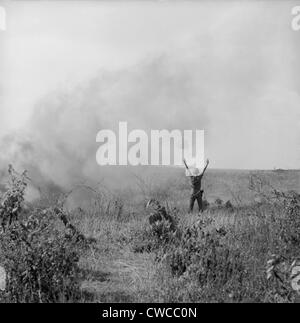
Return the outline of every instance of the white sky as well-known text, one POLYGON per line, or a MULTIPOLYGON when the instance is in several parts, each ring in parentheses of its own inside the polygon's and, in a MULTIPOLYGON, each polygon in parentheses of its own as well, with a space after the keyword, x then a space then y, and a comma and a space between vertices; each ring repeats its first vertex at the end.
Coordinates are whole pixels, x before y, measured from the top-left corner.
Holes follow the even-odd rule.
MULTIPOLYGON (((214 167, 237 168, 299 168, 299 161, 300 51, 300 34, 291 29, 291 9, 296 2, 290 1, 251 1, 175 2, 110 2, 66 1, 58 2, 16 1, 2 4, 7 8, 7 30, 0 33, 0 135, 12 129, 21 131, 24 126, 29 127, 33 112, 38 101, 53 91, 65 89, 70 90, 76 84, 81 84, 106 73, 117 79, 120 72, 122 80, 128 78, 130 98, 132 102, 139 78, 143 78, 146 67, 157 61, 159 72, 154 75, 152 83, 148 80, 146 86, 151 88, 153 84, 162 82, 161 89, 168 88, 165 75, 161 81, 161 70, 165 68, 177 81, 179 102, 185 101, 180 89, 187 87, 186 78, 193 83, 187 91, 188 95, 196 98, 203 107, 198 115, 194 108, 186 112, 194 114, 193 119, 202 118, 204 113, 208 121, 203 126, 208 135, 206 150, 214 167), (162 64, 158 57, 167 57, 162 64)), ((114 109, 123 102, 118 96, 125 86, 114 89, 108 86, 106 99, 114 102, 114 109)), ((159 110, 173 111, 168 106, 170 100, 161 94, 159 110)), ((174 114, 178 113, 178 119, 174 118, 174 128, 180 123, 179 107, 174 107, 174 114)), ((138 113, 140 106, 132 106, 130 113, 138 113)), ((153 85, 152 95, 156 95, 157 87, 153 85)))

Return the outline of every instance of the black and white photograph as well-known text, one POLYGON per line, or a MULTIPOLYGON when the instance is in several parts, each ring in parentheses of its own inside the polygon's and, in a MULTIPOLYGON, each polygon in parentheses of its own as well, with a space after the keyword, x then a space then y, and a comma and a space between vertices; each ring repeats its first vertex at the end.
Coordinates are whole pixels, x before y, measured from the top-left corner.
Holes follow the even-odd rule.
POLYGON ((98 320, 113 319, 200 318, 200 303, 300 303, 300 0, 62 0, 0 0, 0 303, 92 303, 98 306, 98 320))

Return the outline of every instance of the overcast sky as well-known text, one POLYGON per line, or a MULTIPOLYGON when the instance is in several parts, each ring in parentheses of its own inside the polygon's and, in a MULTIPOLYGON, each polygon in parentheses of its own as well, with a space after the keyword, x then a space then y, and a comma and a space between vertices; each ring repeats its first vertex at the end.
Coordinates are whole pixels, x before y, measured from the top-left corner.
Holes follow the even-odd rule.
POLYGON ((300 33, 291 29, 291 10, 296 1, 269 1, 157 2, 90 2, 86 1, 40 2, 16 1, 5 5, 7 10, 7 30, 0 33, 0 137, 13 130, 20 135, 38 135, 40 141, 34 149, 38 149, 51 140, 53 149, 38 158, 48 157, 56 152, 57 146, 66 145, 69 154, 56 163, 64 163, 69 158, 86 158, 84 169, 95 162, 95 137, 98 130, 124 120, 129 122, 133 128, 147 129, 204 129, 206 134, 205 150, 214 168, 299 168, 300 127, 300 33))

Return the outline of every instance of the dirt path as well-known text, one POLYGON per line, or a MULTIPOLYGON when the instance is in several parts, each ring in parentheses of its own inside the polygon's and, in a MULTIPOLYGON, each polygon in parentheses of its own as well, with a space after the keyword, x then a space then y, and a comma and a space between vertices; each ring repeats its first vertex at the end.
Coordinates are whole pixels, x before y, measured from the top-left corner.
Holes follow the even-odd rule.
POLYGON ((85 275, 86 279, 83 281, 82 288, 85 292, 95 295, 95 300, 102 302, 137 302, 141 301, 139 296, 148 290, 154 275, 154 262, 153 255, 146 253, 133 253, 129 248, 125 248, 116 252, 108 254, 92 255, 92 261, 88 261, 90 268, 85 270, 85 275))

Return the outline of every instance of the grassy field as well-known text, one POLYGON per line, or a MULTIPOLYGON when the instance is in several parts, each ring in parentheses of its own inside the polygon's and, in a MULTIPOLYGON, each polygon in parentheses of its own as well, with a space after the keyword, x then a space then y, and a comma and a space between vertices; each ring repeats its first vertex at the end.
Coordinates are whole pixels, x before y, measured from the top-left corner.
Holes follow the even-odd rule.
MULTIPOLYGON (((107 193, 102 195, 102 201, 92 199, 86 209, 75 210, 72 214, 72 220, 85 235, 94 237, 98 240, 97 249, 82 260, 82 266, 93 273, 83 284, 84 289, 94 294, 97 300, 104 301, 147 302, 216 301, 273 301, 266 277, 266 263, 276 251, 277 227, 276 218, 281 218, 283 210, 272 202, 268 203, 265 199, 272 189, 285 192, 292 190, 300 191, 300 171, 286 171, 282 172, 266 171, 257 172, 212 170, 208 172, 203 184, 205 197, 211 205, 201 214, 187 214, 190 189, 189 181, 180 170, 169 170, 157 169, 142 175, 135 175, 135 183, 130 183, 130 188, 120 189, 114 199, 107 193), (172 275, 166 261, 160 261, 159 251, 136 252, 136 246, 145 243, 142 237, 149 228, 148 219, 151 210, 144 209, 148 198, 158 199, 172 214, 174 207, 179 222, 178 227, 183 231, 199 221, 208 222, 207 230, 225 228, 228 233, 222 239, 224 244, 231 250, 238 250, 248 273, 247 281, 239 285, 234 280, 239 278, 237 273, 231 277, 232 281, 225 286, 204 286, 197 282, 197 278, 172 275), (264 181, 263 187, 249 187, 252 175, 264 181), (225 203, 229 199, 233 205, 233 209, 228 209, 223 205, 215 205, 216 199, 220 199, 225 203), (93 275, 102 277, 97 279, 93 275)), ((295 246, 295 256, 299 251, 299 246, 295 246)), ((227 270, 221 267, 219 271, 227 270)))
MULTIPOLYGON (((203 213, 188 214, 187 210, 190 191, 189 180, 180 169, 153 168, 145 171, 140 170, 106 176, 97 187, 78 186, 65 198, 63 208, 70 221, 82 234, 93 242, 80 253, 79 266, 81 272, 79 286, 81 295, 78 301, 123 302, 296 302, 299 297, 296 291, 291 287, 290 270, 300 256, 300 216, 299 211, 300 171, 256 171, 212 170, 208 171, 203 182, 205 198, 210 204, 203 213), (172 231, 168 222, 164 220, 153 225, 149 225, 149 215, 157 210, 145 207, 149 198, 154 198, 165 208, 176 224, 172 231), (229 199, 233 207, 225 205, 229 199)), ((48 196, 47 203, 54 203, 48 196)), ((46 203, 45 199, 35 203, 46 203)))

